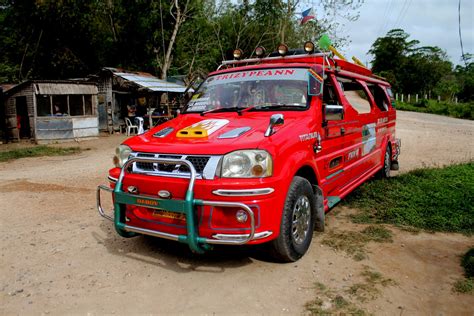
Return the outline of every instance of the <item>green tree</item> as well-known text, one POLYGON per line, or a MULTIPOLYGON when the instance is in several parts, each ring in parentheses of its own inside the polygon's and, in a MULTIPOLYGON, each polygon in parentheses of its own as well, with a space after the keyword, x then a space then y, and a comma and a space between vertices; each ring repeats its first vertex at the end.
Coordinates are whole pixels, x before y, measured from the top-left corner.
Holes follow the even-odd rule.
MULTIPOLYGON (((389 30, 386 36, 376 39, 369 51, 374 57, 372 64, 372 71, 385 77, 391 82, 395 90, 402 93, 413 94, 427 94, 436 87, 440 88, 439 84, 442 79, 447 83, 452 73, 452 64, 449 60, 445 52, 438 47, 424 46, 419 46, 420 42, 416 40, 409 40, 410 35, 400 29, 389 30)), ((449 94, 455 93, 456 90, 455 86, 451 86, 451 92, 445 92, 449 94)))

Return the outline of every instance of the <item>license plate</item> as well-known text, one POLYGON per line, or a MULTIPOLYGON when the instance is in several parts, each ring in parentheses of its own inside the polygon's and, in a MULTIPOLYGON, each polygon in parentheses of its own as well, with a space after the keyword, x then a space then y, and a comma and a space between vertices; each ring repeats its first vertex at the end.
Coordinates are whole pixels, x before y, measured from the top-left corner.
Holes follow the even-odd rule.
POLYGON ((185 220, 185 216, 183 213, 169 212, 171 211, 161 210, 153 210, 153 211, 152 215, 156 217, 168 218, 170 219, 185 220))

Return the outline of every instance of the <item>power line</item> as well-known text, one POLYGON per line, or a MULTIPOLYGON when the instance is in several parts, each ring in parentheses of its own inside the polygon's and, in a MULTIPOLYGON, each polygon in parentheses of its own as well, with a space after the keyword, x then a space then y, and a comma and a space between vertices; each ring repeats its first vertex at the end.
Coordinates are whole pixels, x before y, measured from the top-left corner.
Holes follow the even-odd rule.
POLYGON ((379 29, 377 33, 379 37, 384 35, 386 27, 388 26, 388 20, 389 14, 391 10, 393 2, 393 0, 390 0, 385 8, 384 14, 382 19, 383 23, 379 29))
POLYGON ((409 8, 411 5, 412 0, 405 0, 405 1, 394 25, 394 27, 400 27, 401 22, 402 22, 405 17, 406 13, 407 13, 409 8))
POLYGON ((461 0, 459 0, 458 5, 458 13, 459 35, 461 50, 461 56, 465 64, 466 67, 467 65, 466 58, 464 53, 463 46, 461 31, 461 0))

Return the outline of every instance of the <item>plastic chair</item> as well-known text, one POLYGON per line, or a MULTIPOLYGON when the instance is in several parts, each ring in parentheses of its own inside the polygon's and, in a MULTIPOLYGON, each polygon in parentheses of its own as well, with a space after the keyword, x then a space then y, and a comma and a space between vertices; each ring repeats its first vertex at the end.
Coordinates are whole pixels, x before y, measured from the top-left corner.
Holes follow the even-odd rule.
POLYGON ((133 125, 130 119, 126 117, 125 118, 126 128, 126 132, 127 136, 130 136, 132 130, 135 129, 138 135, 138 127, 137 125, 133 125))
POLYGON ((137 134, 143 134, 144 132, 144 119, 141 117, 135 117, 135 124, 137 124, 138 128, 137 134))

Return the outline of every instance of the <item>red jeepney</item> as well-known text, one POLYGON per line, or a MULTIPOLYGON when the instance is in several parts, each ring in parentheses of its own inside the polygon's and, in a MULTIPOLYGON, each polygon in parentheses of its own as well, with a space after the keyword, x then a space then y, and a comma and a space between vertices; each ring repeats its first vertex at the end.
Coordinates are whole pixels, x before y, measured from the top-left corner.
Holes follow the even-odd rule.
POLYGON ((396 113, 390 85, 381 78, 373 75, 370 70, 344 60, 335 59, 329 54, 302 50, 282 51, 276 56, 239 60, 226 61, 202 83, 177 118, 128 139, 116 149, 115 166, 109 172, 110 186, 99 186, 97 193, 98 209, 102 216, 113 221, 118 234, 127 237, 143 234, 174 240, 188 244, 192 251, 202 253, 214 244, 237 245, 266 243, 275 258, 285 262, 297 261, 309 248, 314 230, 323 231, 325 213, 355 188, 375 175, 388 178, 391 170, 397 170, 400 141, 395 138, 396 113), (101 189, 113 194, 114 208, 113 215, 103 211, 100 201, 101 189))

